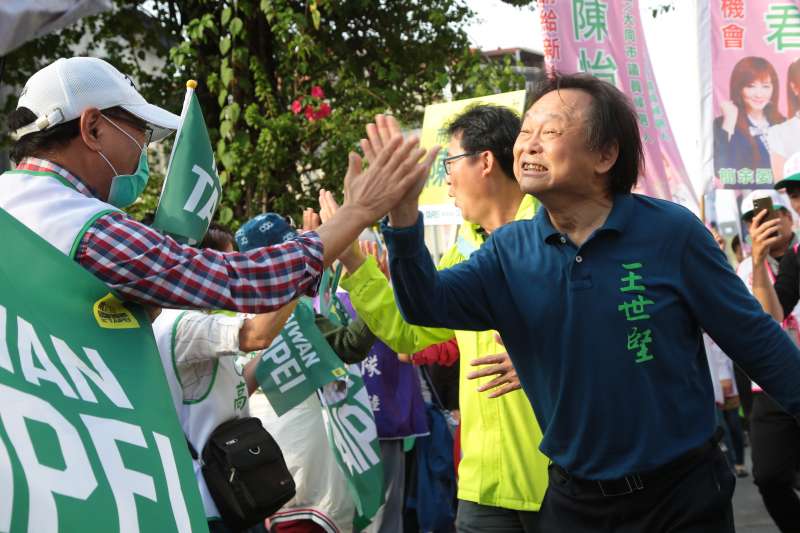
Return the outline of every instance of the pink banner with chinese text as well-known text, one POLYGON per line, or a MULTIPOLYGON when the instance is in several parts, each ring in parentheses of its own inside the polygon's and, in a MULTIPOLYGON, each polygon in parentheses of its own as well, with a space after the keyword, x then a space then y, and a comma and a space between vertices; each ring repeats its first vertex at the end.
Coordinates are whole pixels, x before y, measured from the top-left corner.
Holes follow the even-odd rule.
POLYGON ((543 35, 543 47, 548 69, 564 73, 583 71, 614 84, 630 98, 637 112, 645 157, 645 174, 640 177, 635 191, 652 196, 677 202, 696 212, 699 208, 696 196, 683 164, 668 121, 652 70, 640 18, 638 0, 539 0, 538 4, 543 35))
POLYGON ((770 188, 782 178, 784 161, 800 150, 800 0, 710 0, 711 79, 713 100, 713 123, 707 125, 707 133, 713 136, 713 185, 719 188, 746 189, 770 188))

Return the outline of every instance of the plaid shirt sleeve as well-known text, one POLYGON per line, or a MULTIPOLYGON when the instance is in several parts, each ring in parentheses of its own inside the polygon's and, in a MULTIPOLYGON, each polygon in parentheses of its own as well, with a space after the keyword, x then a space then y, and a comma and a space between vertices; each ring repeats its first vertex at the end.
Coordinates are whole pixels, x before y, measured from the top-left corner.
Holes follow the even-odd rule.
POLYGON ((225 309, 253 313, 267 312, 277 309, 299 296, 315 294, 323 268, 322 260, 323 252, 322 242, 316 233, 308 232, 282 244, 241 253, 224 253, 207 249, 202 250, 182 245, 121 213, 111 213, 98 218, 84 235, 76 252, 76 261, 117 292, 133 301, 165 307, 180 308, 225 309))

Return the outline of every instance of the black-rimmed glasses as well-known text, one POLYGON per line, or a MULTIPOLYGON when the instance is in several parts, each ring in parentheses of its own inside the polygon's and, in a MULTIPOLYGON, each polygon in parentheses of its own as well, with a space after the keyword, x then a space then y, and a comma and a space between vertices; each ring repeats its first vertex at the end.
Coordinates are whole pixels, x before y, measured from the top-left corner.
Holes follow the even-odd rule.
POLYGON ((447 157, 442 160, 442 163, 444 167, 446 175, 450 175, 451 171, 451 163, 461 158, 466 157, 473 156, 478 154, 478 152, 466 152, 464 153, 447 157))

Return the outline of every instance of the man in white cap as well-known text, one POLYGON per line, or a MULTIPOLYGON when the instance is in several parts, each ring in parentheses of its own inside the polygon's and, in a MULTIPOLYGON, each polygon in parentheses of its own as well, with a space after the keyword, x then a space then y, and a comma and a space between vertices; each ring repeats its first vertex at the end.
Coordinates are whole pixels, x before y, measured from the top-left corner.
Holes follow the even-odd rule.
MULTIPOLYGON (((800 423, 753 383, 754 396, 750 423, 750 436, 754 478, 769 514, 782 532, 800 532, 800 499, 794 489, 795 475, 800 464, 800 423)), ((764 214, 753 218, 751 233, 753 240, 753 265, 754 293, 764 308, 780 321, 785 329, 793 330, 798 341, 798 317, 796 309, 800 293, 800 265, 796 240, 790 234, 788 242, 784 226, 775 231, 779 224, 773 220, 764 222, 764 214), (779 242, 787 242, 780 254, 773 253, 773 249, 780 247, 779 242), (757 256, 766 256, 767 260, 756 261, 757 256), (780 257, 779 265, 775 269, 775 257, 780 257)), ((775 189, 785 189, 795 212, 800 208, 800 153, 796 153, 787 159, 784 165, 783 179, 775 184, 775 189)))
MULTIPOLYGON (((780 235, 767 247, 762 250, 766 255, 761 262, 766 261, 767 274, 773 282, 777 274, 780 260, 795 240, 792 230, 793 222, 792 215, 788 208, 788 202, 786 196, 770 190, 756 190, 745 196, 741 205, 741 219, 751 235, 755 229, 754 224, 754 200, 767 197, 771 199, 777 222, 773 223, 780 235)), ((753 269, 754 259, 752 255, 744 259, 737 268, 737 273, 753 293, 753 269)))
POLYGON ((120 210, 133 203, 145 188, 148 176, 146 151, 149 141, 159 141, 177 128, 179 117, 145 101, 129 78, 103 60, 85 56, 57 60, 33 75, 24 86, 17 108, 7 120, 16 140, 10 151, 17 168, 2 175, 0 207, 54 245, 127 299, 164 307, 227 309, 249 312, 264 312, 276 309, 302 294, 314 293, 321 273, 365 227, 383 215, 410 190, 420 188, 427 175, 435 150, 423 161, 417 139, 397 137, 363 173, 360 158, 351 152, 345 184, 347 202, 334 221, 285 243, 244 253, 205 252, 179 244, 130 218, 120 210))

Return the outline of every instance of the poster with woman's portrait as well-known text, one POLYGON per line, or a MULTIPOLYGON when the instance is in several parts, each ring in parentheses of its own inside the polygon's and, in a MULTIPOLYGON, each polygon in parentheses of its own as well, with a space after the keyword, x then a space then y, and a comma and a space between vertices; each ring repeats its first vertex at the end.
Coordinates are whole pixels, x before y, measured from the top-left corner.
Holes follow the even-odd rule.
POLYGON ((713 141, 714 183, 717 187, 747 189, 770 188, 782 178, 784 162, 794 153, 800 151, 800 31, 800 1, 750 0, 711 0, 711 37, 713 100, 713 141))

